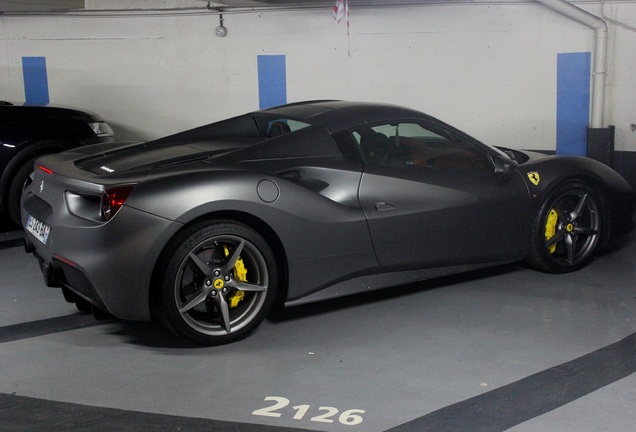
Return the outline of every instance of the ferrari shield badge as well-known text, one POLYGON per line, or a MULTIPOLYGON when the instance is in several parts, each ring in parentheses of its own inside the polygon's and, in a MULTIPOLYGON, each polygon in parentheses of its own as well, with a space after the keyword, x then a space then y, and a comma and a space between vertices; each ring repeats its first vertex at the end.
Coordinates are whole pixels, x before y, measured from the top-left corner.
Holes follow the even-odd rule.
POLYGON ((527 173, 527 175, 530 181, 536 186, 538 185, 540 181, 540 177, 538 172, 534 171, 536 172, 531 172, 527 173))

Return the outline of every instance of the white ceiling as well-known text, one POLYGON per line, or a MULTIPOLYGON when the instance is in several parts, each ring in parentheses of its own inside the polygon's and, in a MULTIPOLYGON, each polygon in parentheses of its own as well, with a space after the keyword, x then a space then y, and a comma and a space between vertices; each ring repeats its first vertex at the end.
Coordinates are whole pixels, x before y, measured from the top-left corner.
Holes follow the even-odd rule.
MULTIPOLYGON (((135 0, 125 4, 129 7, 144 9, 179 7, 186 5, 199 5, 203 7, 210 3, 212 7, 243 8, 274 7, 292 7, 296 8, 311 7, 332 7, 336 0, 218 0, 214 1, 200 0, 189 1, 179 0, 142 0, 135 0)), ((85 10, 85 0, 0 0, 0 12, 23 12, 56 11, 85 10)), ((350 6, 381 6, 447 3, 529 3, 533 0, 349 0, 350 6)), ((109 9, 109 2, 101 0, 88 0, 92 10, 109 9)), ((609 0, 609 2, 632 1, 634 0, 609 0)), ((577 2, 591 2, 597 0, 579 0, 577 2)), ((121 1, 113 4, 122 5, 121 1)))
MULTIPOLYGON (((214 7, 240 8, 275 7, 332 7, 336 0, 223 0, 209 1, 205 0, 185 1, 181 0, 145 1, 134 0, 125 5, 129 7, 147 9, 158 8, 183 7, 184 4, 206 6, 208 2, 214 7)), ((7 12, 65 11, 85 9, 85 0, 0 0, 0 13, 7 12)), ((486 1, 490 3, 500 1, 511 2, 523 2, 527 0, 396 0, 349 0, 350 6, 373 6, 406 5, 451 2, 477 3, 486 1)), ((99 0, 90 2, 92 6, 88 9, 108 9, 109 2, 99 0)), ((121 1, 113 4, 122 5, 121 1)))
POLYGON ((84 9, 84 0, 0 0, 0 12, 19 11, 31 11, 54 10, 59 10, 84 9))

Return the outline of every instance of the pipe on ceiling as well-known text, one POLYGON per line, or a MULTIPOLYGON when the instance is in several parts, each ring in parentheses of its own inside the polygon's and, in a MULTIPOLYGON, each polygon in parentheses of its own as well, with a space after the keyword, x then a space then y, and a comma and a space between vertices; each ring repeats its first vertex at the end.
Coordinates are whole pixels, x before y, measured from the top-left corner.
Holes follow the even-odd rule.
POLYGON ((604 101, 606 70, 606 57, 608 42, 608 30, 607 25, 604 20, 579 8, 564 0, 536 0, 546 6, 562 14, 595 30, 594 67, 592 78, 593 82, 591 108, 591 128, 602 128, 604 123, 604 101))

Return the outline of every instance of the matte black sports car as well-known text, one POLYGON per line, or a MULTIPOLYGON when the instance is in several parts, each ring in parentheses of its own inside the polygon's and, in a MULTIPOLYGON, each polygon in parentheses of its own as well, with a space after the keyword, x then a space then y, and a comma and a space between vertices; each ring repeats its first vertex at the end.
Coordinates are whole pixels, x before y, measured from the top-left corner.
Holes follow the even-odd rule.
POLYGON ((78 146, 114 140, 112 130, 100 116, 91 112, 57 106, 37 106, 15 105, 11 103, 0 101, 0 211, 6 211, 16 224, 20 224, 20 195, 26 180, 32 171, 35 158, 43 155, 58 152, 78 146))
POLYGON ((48 286, 61 286, 67 300, 76 302, 79 308, 131 320, 157 319, 182 337, 204 344, 219 344, 243 338, 259 324, 276 302, 292 305, 525 259, 539 270, 558 273, 581 269, 611 238, 633 229, 634 192, 622 177, 603 164, 581 157, 558 157, 489 147, 439 120, 413 110, 390 105, 336 101, 315 101, 292 104, 239 116, 150 142, 83 147, 39 159, 23 198, 22 221, 28 233, 28 250, 36 252, 48 286))

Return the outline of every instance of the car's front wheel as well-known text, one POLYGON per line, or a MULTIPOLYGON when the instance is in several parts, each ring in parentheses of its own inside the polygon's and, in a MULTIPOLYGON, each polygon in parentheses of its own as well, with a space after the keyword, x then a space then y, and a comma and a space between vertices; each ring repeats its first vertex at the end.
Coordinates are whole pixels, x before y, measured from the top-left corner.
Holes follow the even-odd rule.
POLYGON ((598 193, 584 182, 576 180, 569 180, 559 185, 548 195, 533 223, 530 234, 528 261, 540 270, 553 273, 562 273, 576 270, 586 265, 593 257, 600 242, 602 222, 602 207, 598 193))
POLYGON ((180 336, 200 344, 215 345, 236 341, 246 336, 260 324, 271 308, 276 297, 277 277, 277 268, 274 255, 267 243, 259 234, 247 226, 231 221, 206 221, 194 224, 176 236, 169 244, 160 263, 157 281, 159 288, 158 296, 153 304, 154 314, 169 328, 180 336))

